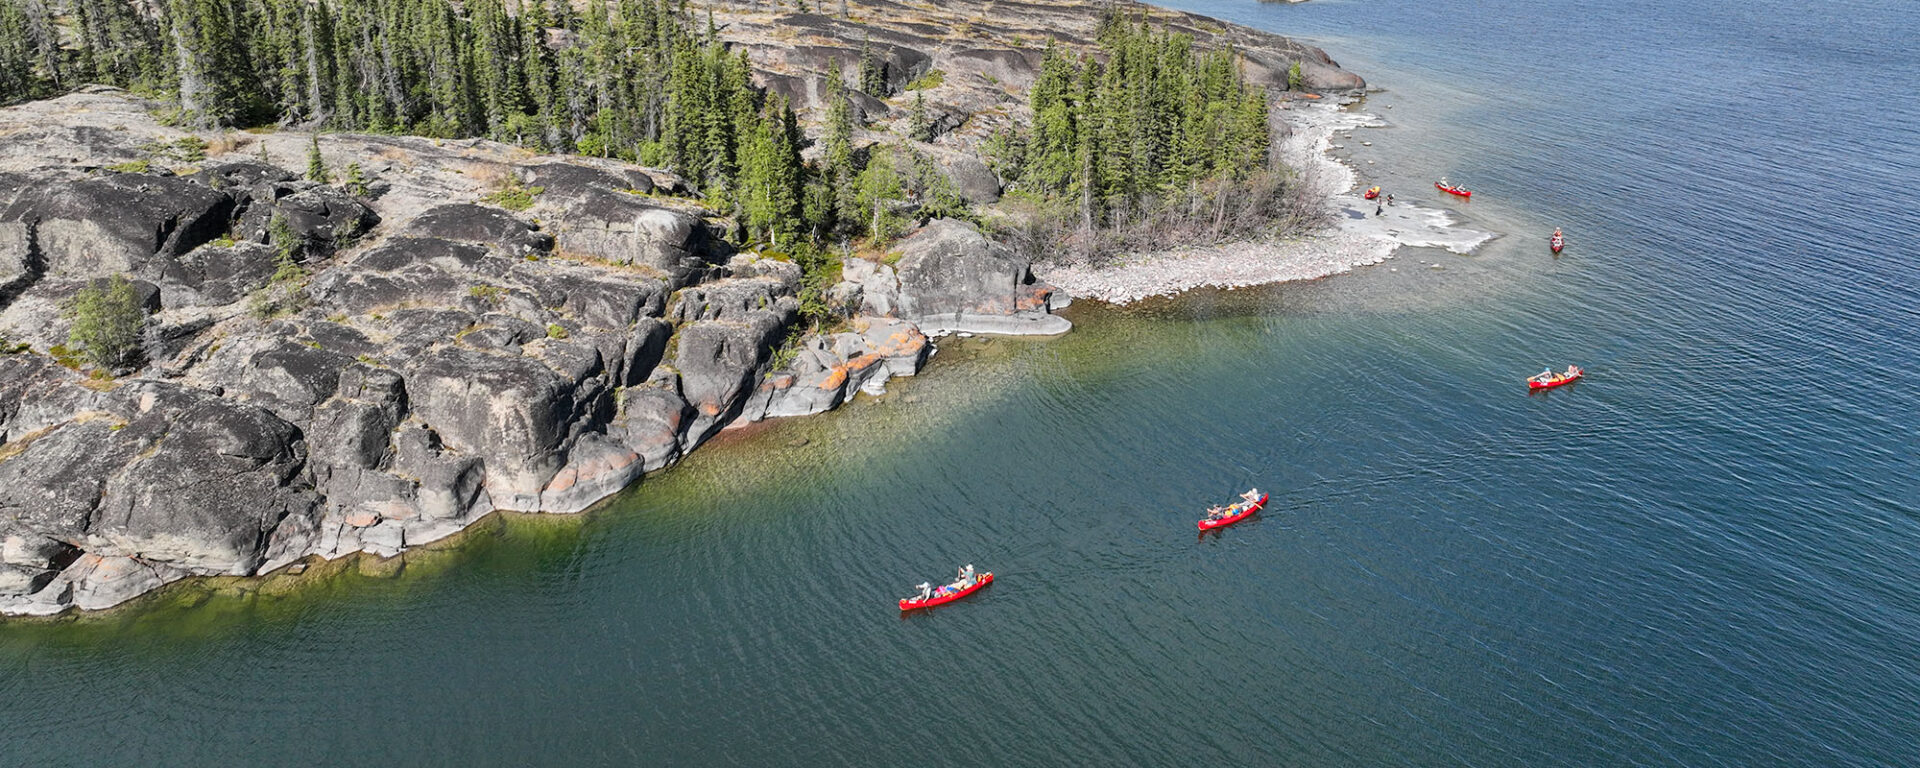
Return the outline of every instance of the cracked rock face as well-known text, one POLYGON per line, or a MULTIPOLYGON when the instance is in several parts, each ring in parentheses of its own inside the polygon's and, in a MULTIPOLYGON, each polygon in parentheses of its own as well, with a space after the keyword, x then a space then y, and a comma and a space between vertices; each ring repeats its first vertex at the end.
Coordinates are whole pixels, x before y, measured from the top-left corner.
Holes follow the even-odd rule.
MULTIPOLYGON (((849 257, 826 296, 842 318, 826 332, 799 335, 801 270, 782 259, 735 253, 723 236, 731 225, 687 196, 692 186, 671 173, 592 158, 540 156, 493 142, 327 133, 316 140, 329 165, 361 164, 370 197, 295 176, 314 137, 294 131, 238 136, 202 165, 134 174, 106 170, 184 135, 153 120, 145 103, 110 88, 89 87, 65 97, 0 109, 0 319, 0 509, 0 614, 103 608, 189 575, 262 573, 311 556, 388 555, 452 534, 495 509, 573 513, 680 458, 730 423, 820 412, 917 371, 933 348, 927 334, 959 329, 1059 333, 1068 323, 1046 313, 1057 297, 1021 260, 962 221, 933 220, 898 244, 886 263, 849 257), (152 313, 141 334, 146 365, 113 381, 91 377, 64 351, 72 323, 61 309, 82 286, 119 273, 133 277, 152 313), (507 179, 540 190, 522 212, 485 204, 507 179)), ((840 64, 861 121, 858 149, 892 138, 917 97, 934 120, 932 141, 914 143, 970 202, 992 205, 1002 186, 978 149, 989 136, 1027 120, 1026 95, 1048 38, 1084 46, 1107 3, 1077 0, 1014 4, 959 0, 934 6, 863 5, 857 21, 736 6, 715 9, 723 37, 748 55, 756 83, 786 96, 807 122, 820 120, 831 64, 840 64), (879 68, 873 94, 857 90, 862 58, 879 68)), ((1178 12, 1132 7, 1210 47, 1235 46, 1255 82, 1282 87, 1294 62, 1309 87, 1330 91, 1365 87, 1316 48, 1178 12)))
MULTIPOLYGON (((494 509, 574 513, 684 455, 737 414, 797 312, 798 266, 732 253, 693 203, 635 193, 685 188, 668 174, 497 150, 503 171, 555 189, 524 214, 459 200, 432 167, 470 162, 480 143, 454 156, 436 155, 430 145, 380 139, 381 151, 420 176, 388 179, 381 205, 249 159, 215 164, 188 177, 47 169, 0 173, 73 183, 59 192, 10 190, 0 228, 0 333, 29 347, 0 357, 0 614, 103 608, 190 575, 260 573, 312 555, 389 554, 454 533, 494 509), (116 273, 132 273, 147 311, 147 366, 116 381, 89 379, 76 358, 55 358, 70 325, 59 308, 81 287, 116 273), (303 277, 283 284, 275 229, 291 233, 303 277), (277 291, 293 298, 263 312, 257 299, 277 291)), ((147 122, 130 103, 118 119, 147 122)), ((325 140, 356 144, 373 138, 330 136, 325 140)), ((93 91, 90 110, 110 106, 93 91)))

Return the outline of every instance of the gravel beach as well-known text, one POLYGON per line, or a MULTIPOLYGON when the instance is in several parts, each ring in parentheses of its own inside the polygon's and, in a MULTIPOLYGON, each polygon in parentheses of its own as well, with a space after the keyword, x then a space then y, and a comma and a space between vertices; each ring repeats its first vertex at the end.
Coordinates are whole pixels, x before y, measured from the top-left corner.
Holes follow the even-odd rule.
POLYGON ((1077 298, 1124 304, 1199 288, 1231 288, 1323 277, 1386 261, 1400 246, 1436 247, 1467 255, 1494 235, 1457 226, 1448 212, 1399 202, 1379 216, 1370 216, 1374 201, 1363 201, 1355 188, 1355 172, 1328 154, 1335 132, 1380 125, 1378 117, 1329 105, 1289 102, 1284 105, 1284 117, 1294 130, 1276 147, 1285 162, 1303 170, 1308 183, 1316 185, 1337 222, 1307 235, 1272 241, 1248 241, 1178 249, 1123 257, 1100 267, 1078 264, 1034 264, 1035 275, 1077 298))

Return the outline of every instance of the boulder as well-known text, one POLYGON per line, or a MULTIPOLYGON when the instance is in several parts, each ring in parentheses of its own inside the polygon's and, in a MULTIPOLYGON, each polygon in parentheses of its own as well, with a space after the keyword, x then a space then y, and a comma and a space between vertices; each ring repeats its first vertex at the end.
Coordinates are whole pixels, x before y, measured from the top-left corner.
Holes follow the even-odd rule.
POLYGON ((443 443, 438 433, 422 425, 408 424, 400 427, 394 434, 395 451, 392 469, 399 475, 413 479, 413 506, 422 520, 460 519, 487 513, 494 507, 484 485, 488 474, 482 458, 462 454, 443 443))
POLYGON ((596 192, 621 192, 630 190, 635 193, 646 194, 654 190, 655 184, 648 174, 637 169, 614 169, 591 167, 568 162, 550 162, 517 169, 517 174, 525 185, 543 187, 542 199, 555 198, 576 201, 596 192))
POLYGON ((429 424, 448 448, 484 461, 486 490, 496 504, 509 510, 538 511, 542 491, 562 465, 561 455, 577 405, 574 399, 579 382, 569 381, 541 362, 524 357, 488 354, 459 347, 440 347, 412 360, 406 367, 408 391, 415 412, 429 424))
POLYGON ((942 65, 950 78, 966 75, 973 75, 989 82, 998 83, 1006 88, 1023 92, 1031 85, 1038 73, 1042 54, 1037 50, 1020 50, 1001 48, 966 48, 953 51, 944 57, 942 65))
POLYGON ((542 491, 539 509, 545 512, 568 514, 577 513, 637 480, 645 472, 645 461, 638 453, 615 439, 600 433, 589 433, 580 437, 569 450, 565 464, 542 491))
POLYGON ((726 279, 686 288, 680 291, 666 317, 674 323, 685 323, 704 320, 715 320, 727 322, 748 322, 750 314, 769 310, 783 316, 790 316, 798 312, 799 302, 793 295, 793 286, 777 278, 757 277, 744 279, 726 279))
POLYGON ((1293 44, 1281 50, 1253 49, 1242 51, 1249 81, 1277 90, 1288 90, 1291 70, 1294 63, 1299 62, 1301 74, 1301 87, 1309 91, 1324 92, 1343 92, 1365 90, 1366 82, 1360 76, 1342 69, 1319 48, 1300 44, 1293 44))
POLYGON ((974 154, 959 152, 949 152, 938 155, 937 160, 954 189, 962 198, 975 205, 990 205, 998 201, 1001 195, 1001 185, 998 177, 983 160, 974 154))
POLYGON ((483 274, 502 274, 512 262, 501 258, 497 267, 486 264, 491 258, 486 247, 436 238, 408 237, 394 237, 354 259, 352 267, 382 272, 396 272, 415 265, 426 265, 451 273, 473 272, 483 274))
POLYGON ((247 242, 226 246, 206 245, 195 249, 165 265, 159 276, 159 285, 162 302, 167 307, 216 306, 231 304, 266 286, 277 269, 277 252, 269 245, 247 242))
POLYGON ((634 324, 623 348, 613 380, 620 386, 636 386, 646 381, 653 373, 663 358, 667 345, 673 334, 673 327, 665 322, 654 318, 643 318, 634 324))
POLYGON ((94 610, 108 608, 187 576, 189 572, 183 568, 130 556, 106 556, 90 553, 82 556, 64 571, 45 591, 58 591, 74 607, 84 610, 94 610))
POLYGON ((206 387, 222 386, 228 397, 265 408, 288 422, 303 423, 313 416, 313 407, 333 396, 342 370, 354 359, 341 353, 311 347, 286 336, 276 334, 229 339, 203 364, 190 375, 189 380, 206 387))
POLYGON ((354 363, 340 369, 336 378, 335 397, 314 409, 309 431, 310 453, 316 477, 325 477, 330 470, 371 470, 386 466, 392 454, 390 434, 408 413, 404 382, 397 372, 361 363, 354 363))
POLYGON ((944 218, 927 224, 897 246, 903 254, 897 263, 900 296, 897 316, 911 320, 953 314, 1007 315, 1022 312, 1045 311, 1051 287, 1033 280, 1026 260, 1018 257, 1009 249, 990 241, 972 224, 944 218))
POLYGON ((456 305, 471 295, 471 282, 430 265, 413 264, 388 273, 347 269, 332 269, 316 277, 307 287, 307 295, 323 306, 349 314, 397 314, 405 307, 423 305, 456 305))
POLYGON ((678 459, 686 448, 685 437, 698 412, 678 393, 677 376, 668 375, 656 378, 650 385, 626 388, 621 398, 618 417, 610 427, 610 435, 640 457, 644 471, 650 472, 666 467, 678 459))
POLYGON ((553 249, 555 239, 529 223, 498 209, 474 204, 451 204, 433 208, 421 214, 408 224, 403 234, 482 245, 494 249, 514 258, 543 254, 553 249))
POLYGON ((846 257, 842 265, 842 282, 836 285, 834 290, 841 299, 850 303, 857 299, 857 306, 862 314, 877 316, 893 316, 898 311, 900 287, 898 276, 893 267, 880 262, 854 257, 846 257))
POLYGON ((18 248, 31 244, 47 274, 83 278, 101 277, 130 272, 145 275, 160 271, 155 257, 177 257, 227 232, 234 203, 231 197, 182 178, 106 172, 57 183, 42 183, 24 192, 0 214, 0 251, 0 267, 18 258, 18 248))
POLYGON ((790 317, 783 317, 768 311, 750 313, 747 322, 698 321, 684 326, 679 330, 674 366, 681 378, 681 393, 697 413, 687 430, 688 437, 684 444, 689 447, 701 443, 730 418, 790 317))
POLYGON ((301 246, 302 252, 309 256, 322 258, 364 234, 379 222, 379 217, 367 206, 341 190, 310 182, 279 182, 265 185, 244 209, 234 226, 235 237, 259 243, 272 243, 274 219, 280 220, 301 246))
POLYGON ((532 263, 515 264, 511 275, 532 290, 539 306, 557 309, 560 313, 589 327, 623 331, 642 317, 660 315, 666 300, 667 288, 663 281, 638 275, 558 266, 546 262, 532 263))
POLYGON ((665 279, 670 287, 677 288, 702 280, 727 253, 724 243, 712 237, 699 216, 655 205, 639 197, 622 193, 595 193, 586 204, 571 206, 549 221, 564 252, 618 265, 638 265, 665 279))
POLYGON ((312 514, 316 499, 302 479, 307 455, 300 430, 264 409, 224 400, 202 391, 156 382, 142 382, 123 388, 139 412, 119 433, 131 432, 145 448, 109 476, 79 547, 95 555, 135 557, 147 562, 165 563, 197 573, 250 574, 263 560, 269 535, 284 519, 312 514))
POLYGON ((209 166, 184 178, 236 197, 249 197, 260 191, 270 195, 271 184, 284 182, 295 182, 300 178, 291 172, 277 166, 253 161, 240 161, 209 166))
POLYGON ((742 418, 753 422, 763 418, 808 415, 836 408, 857 391, 882 392, 889 377, 914 375, 921 368, 932 345, 913 323, 891 318, 861 317, 853 321, 854 332, 808 336, 786 370, 772 372, 761 383, 743 409, 742 418))

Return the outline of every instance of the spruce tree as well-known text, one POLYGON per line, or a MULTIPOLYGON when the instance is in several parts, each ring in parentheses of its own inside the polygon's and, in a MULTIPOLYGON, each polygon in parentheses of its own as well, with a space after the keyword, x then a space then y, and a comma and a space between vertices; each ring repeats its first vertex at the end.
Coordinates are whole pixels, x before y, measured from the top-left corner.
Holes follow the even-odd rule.
POLYGON ((351 162, 346 168, 345 173, 344 188, 352 195, 363 197, 369 195, 369 188, 362 168, 358 162, 351 162))
POLYGON ((927 109, 923 92, 916 92, 911 108, 908 124, 908 133, 910 138, 917 141, 931 141, 933 137, 933 127, 927 109))
POLYGON ((0 0, 0 105, 37 97, 47 87, 35 69, 35 51, 28 35, 28 17, 19 0, 0 0))
POLYGON ((317 134, 310 136, 310 142, 305 177, 309 180, 327 184, 330 180, 330 174, 326 166, 318 144, 317 134))
POLYGON ((856 180, 857 204, 866 219, 867 233, 872 241, 881 242, 889 240, 895 235, 896 223, 891 207, 905 196, 901 178, 895 166, 896 153, 893 147, 874 147, 867 165, 856 180))
POLYGON ((877 98, 886 98, 892 95, 889 73, 889 63, 875 52, 869 43, 863 42, 859 72, 860 76, 860 90, 877 98))

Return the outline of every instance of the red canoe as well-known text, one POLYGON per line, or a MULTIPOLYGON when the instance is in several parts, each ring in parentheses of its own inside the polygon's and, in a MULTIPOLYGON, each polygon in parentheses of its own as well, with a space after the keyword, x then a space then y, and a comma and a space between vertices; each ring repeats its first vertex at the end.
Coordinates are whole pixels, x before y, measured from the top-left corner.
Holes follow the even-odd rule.
POLYGON ((1580 379, 1584 374, 1584 370, 1577 366, 1570 366, 1566 373, 1557 375, 1552 379, 1544 381, 1537 378, 1528 379, 1529 389, 1548 389, 1568 384, 1580 379))
POLYGON ((1435 182, 1435 187, 1440 190, 1458 196, 1465 198, 1471 198, 1472 192, 1461 187, 1455 186, 1448 186, 1439 182, 1435 182))
POLYGON ((1264 493, 1250 505, 1238 512, 1225 517, 1214 519, 1203 519, 1198 522, 1198 529, 1204 531, 1227 526, 1238 522, 1261 510, 1270 496, 1264 493))
POLYGON ((1364 199, 1369 200, 1376 199, 1380 193, 1380 186, 1374 186, 1367 190, 1363 195, 1364 199))
POLYGON ((923 601, 917 597, 901 599, 899 605, 900 610, 905 611, 936 606, 951 602, 960 599, 977 591, 993 581, 994 577, 993 572, 983 572, 972 585, 944 595, 935 595, 923 601))
POLYGON ((1551 251, 1557 255, 1563 250, 1564 244, 1564 238, 1557 234, 1549 238, 1551 251))

